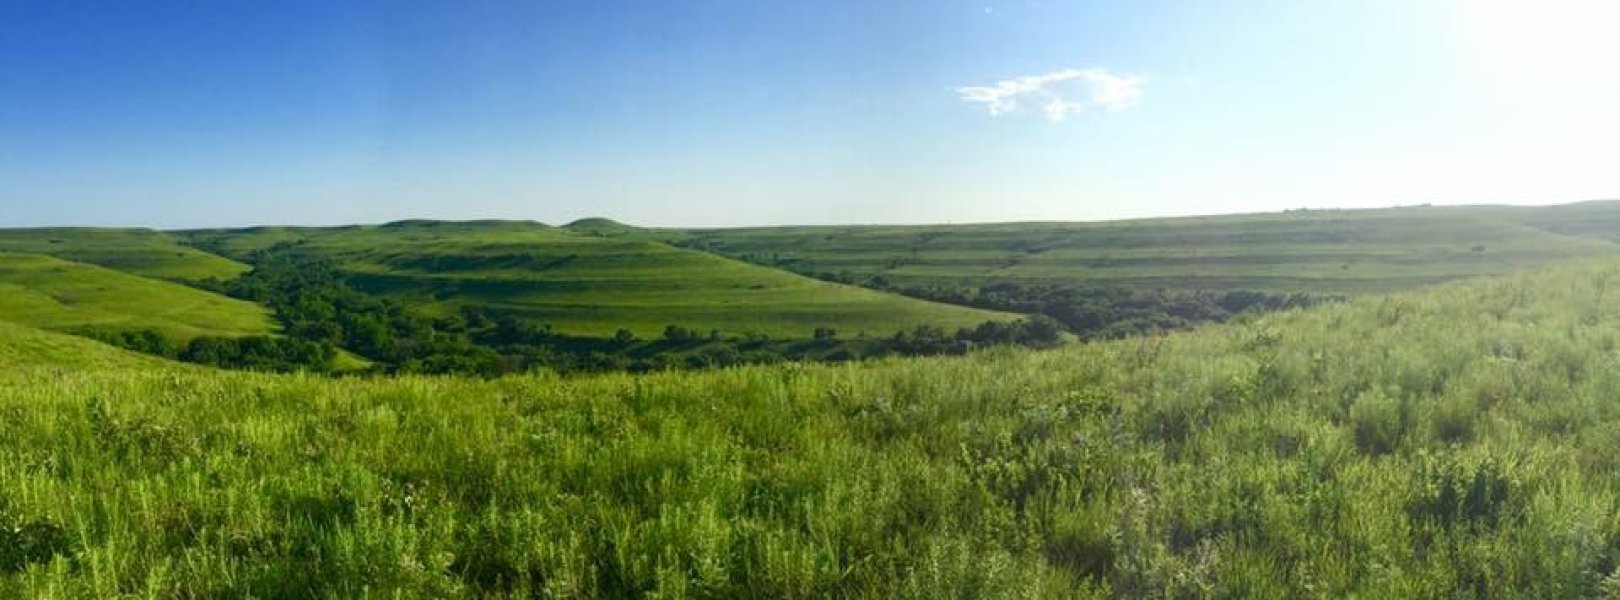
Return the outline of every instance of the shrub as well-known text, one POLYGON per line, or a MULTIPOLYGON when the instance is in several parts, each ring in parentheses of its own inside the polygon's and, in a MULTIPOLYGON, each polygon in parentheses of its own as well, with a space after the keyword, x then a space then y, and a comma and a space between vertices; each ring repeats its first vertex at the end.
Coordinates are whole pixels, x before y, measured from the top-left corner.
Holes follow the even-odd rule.
POLYGON ((1376 391, 1368 391, 1358 396, 1349 409, 1349 419, 1357 446, 1365 453, 1376 455, 1392 453, 1399 446, 1405 434, 1406 422, 1403 403, 1376 391))

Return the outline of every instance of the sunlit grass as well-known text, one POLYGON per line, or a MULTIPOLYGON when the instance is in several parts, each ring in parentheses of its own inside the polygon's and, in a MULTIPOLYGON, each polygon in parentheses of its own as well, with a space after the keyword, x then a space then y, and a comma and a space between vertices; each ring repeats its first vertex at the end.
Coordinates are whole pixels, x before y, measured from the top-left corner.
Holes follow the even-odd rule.
MULTIPOLYGON (((1188 333, 1039 352, 1001 350, 960 358, 738 368, 712 372, 558 378, 341 380, 147 367, 83 341, 63 368, 0 368, 0 523, 9 543, 0 554, 0 597, 717 597, 800 598, 1162 597, 1575 598, 1612 593, 1620 558, 1620 370, 1620 266, 1604 262, 1254 318, 1188 333)), ((0 356, 9 364, 55 361, 28 358, 62 337, 0 328, 0 356)))
POLYGON ((162 280, 145 278, 110 269, 43 256, 0 252, 0 320, 60 331, 93 332, 156 331, 182 342, 199 336, 241 336, 270 334, 276 329, 268 311, 254 304, 162 280))
POLYGON ((921 301, 851 286, 833 284, 702 252, 676 248, 654 241, 603 237, 526 222, 410 222, 398 224, 321 229, 263 229, 188 233, 204 245, 237 256, 282 245, 282 251, 334 259, 361 290, 407 302, 422 311, 448 316, 468 307, 550 325, 557 333, 608 338, 623 328, 645 339, 658 337, 672 323, 707 334, 715 329, 727 336, 765 335, 775 339, 808 339, 817 327, 831 327, 850 338, 862 333, 877 338, 926 324, 951 331, 993 320, 1014 320, 1017 315, 921 301))
POLYGON ((1118 221, 899 226, 779 227, 658 232, 667 240, 801 272, 877 276, 898 285, 955 285, 1010 281, 1033 284, 1113 286, 1207 290, 1252 290, 1338 294, 1398 291, 1471 276, 1498 274, 1573 257, 1620 253, 1610 239, 1620 219, 1620 204, 1597 203, 1554 207, 1417 207, 1391 210, 1325 211, 1118 221))
POLYGON ((229 279, 247 270, 245 265, 185 246, 175 237, 167 233, 143 229, 37 228, 33 229, 0 229, 0 252, 44 254, 72 261, 96 265, 145 277, 178 281, 192 281, 210 278, 229 279))

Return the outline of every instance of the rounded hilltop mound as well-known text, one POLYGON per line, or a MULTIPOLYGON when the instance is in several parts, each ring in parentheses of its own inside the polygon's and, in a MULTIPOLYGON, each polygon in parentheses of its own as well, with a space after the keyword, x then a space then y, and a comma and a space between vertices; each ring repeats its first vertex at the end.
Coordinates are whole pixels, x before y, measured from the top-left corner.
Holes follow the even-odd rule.
POLYGON ((612 219, 600 217, 591 217, 577 220, 566 224, 564 228, 572 231, 605 235, 610 235, 628 233, 638 231, 639 228, 616 221, 612 219))

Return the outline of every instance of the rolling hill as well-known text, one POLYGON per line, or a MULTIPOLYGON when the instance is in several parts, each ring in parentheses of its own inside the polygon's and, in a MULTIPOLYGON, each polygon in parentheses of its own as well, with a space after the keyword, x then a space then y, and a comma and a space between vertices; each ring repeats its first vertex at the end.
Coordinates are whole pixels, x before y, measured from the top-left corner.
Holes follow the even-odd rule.
POLYGON ((1576 203, 1535 207, 1515 207, 1505 206, 1481 208, 1494 213, 1498 217, 1555 233, 1601 239, 1620 243, 1620 201, 1590 201, 1576 203))
POLYGON ((97 265, 141 276, 176 281, 188 281, 212 278, 228 279, 248 270, 245 265, 183 245, 178 238, 166 233, 141 229, 58 228, 35 229, 0 229, 0 252, 44 254, 72 261, 97 265))
POLYGON ((149 279, 99 266, 77 263, 48 256, 0 252, 0 320, 45 329, 85 333, 153 330, 180 341, 202 336, 242 336, 273 333, 275 326, 267 310, 255 304, 161 280, 149 279))
POLYGON ((1610 260, 1283 313, 1161 337, 1081 345, 1045 352, 1007 349, 958 358, 888 360, 863 364, 754 366, 706 372, 568 377, 332 379, 153 367, 87 341, 0 324, 0 597, 399 597, 1142 598, 1584 598, 1611 591, 1620 559, 1620 371, 1612 368, 1620 342, 1620 265, 1610 260))
POLYGON ((43 369, 62 372, 167 371, 188 368, 165 360, 122 350, 78 336, 46 331, 0 320, 0 380, 16 376, 16 371, 27 369, 43 369))
POLYGON ((1489 207, 1418 207, 1376 210, 1318 210, 1267 214, 1118 221, 899 226, 778 227, 743 229, 660 230, 646 234, 682 245, 803 273, 843 276, 857 280, 878 277, 897 285, 980 285, 996 282, 1212 290, 1245 290, 1339 294, 1399 290, 1470 276, 1498 274, 1562 259, 1620 252, 1610 239, 1620 237, 1620 203, 1591 203, 1547 208, 1489 207))
POLYGON ((590 233, 526 222, 456 222, 406 221, 384 225, 335 228, 266 228, 182 232, 187 240, 225 255, 244 259, 254 251, 276 248, 286 252, 335 260, 360 289, 398 299, 428 313, 453 314, 465 306, 552 326, 558 333, 605 337, 624 327, 641 337, 657 337, 668 324, 731 335, 760 334, 780 339, 807 338, 816 327, 833 327, 845 335, 886 335, 923 324, 953 329, 1016 316, 919 301, 860 288, 834 284, 644 239, 599 235, 601 229, 623 227, 603 221, 576 224, 590 233))

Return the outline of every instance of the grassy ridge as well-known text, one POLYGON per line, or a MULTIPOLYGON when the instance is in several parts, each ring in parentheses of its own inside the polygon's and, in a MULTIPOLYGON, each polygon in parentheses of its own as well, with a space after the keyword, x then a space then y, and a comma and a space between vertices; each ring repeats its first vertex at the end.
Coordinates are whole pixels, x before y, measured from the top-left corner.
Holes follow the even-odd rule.
POLYGON ((805 227, 663 231, 658 233, 678 243, 806 273, 850 274, 860 278, 880 276, 895 284, 981 284, 998 281, 1216 290, 1234 289, 1325 294, 1375 292, 1405 289, 1463 277, 1504 273, 1565 258, 1620 252, 1608 239, 1620 231, 1620 204, 1597 203, 1554 208, 1436 207, 1350 211, 1302 211, 1289 213, 1085 223, 1018 223, 972 225, 805 227))
MULTIPOLYGON (((20 372, 30 370, 48 371, 58 376, 73 372, 147 371, 156 372, 186 369, 173 363, 147 356, 123 351, 98 342, 71 335, 49 332, 0 320, 0 373, 0 379, 19 376, 20 372)), ((9 442, 0 442, 1 449, 9 442)))
POLYGON ((47 256, 0 252, 0 320, 51 330, 83 332, 114 332, 154 330, 180 342, 201 336, 240 336, 268 334, 276 329, 267 310, 256 305, 169 282, 149 279, 97 266, 71 262, 47 256))
POLYGON ((182 245, 176 237, 166 233, 141 229, 42 228, 38 229, 0 229, 0 252, 43 254, 77 262, 97 265, 146 277, 179 281, 191 281, 211 278, 228 279, 247 270, 245 265, 182 245))
POLYGON ((358 287, 404 301, 422 310, 448 315, 469 306, 551 325, 560 333, 609 337, 622 327, 642 337, 657 337, 670 323, 706 332, 714 328, 730 335, 756 333, 778 338, 808 338, 815 327, 830 326, 850 337, 862 331, 879 336, 925 324, 956 329, 1011 315, 917 301, 848 286, 835 285, 700 252, 678 249, 655 241, 609 238, 522 222, 405 222, 387 225, 324 229, 273 228, 187 233, 198 243, 236 257, 271 248, 337 260, 358 287))
MULTIPOLYGON (((911 359, 857 365, 752 367, 717 372, 575 378, 341 380, 194 371, 76 369, 58 373, 0 370, 0 536, 0 596, 513 597, 850 597, 895 598, 1158 597, 1578 598, 1613 592, 1620 563, 1620 372, 1611 367, 1620 348, 1620 264, 1597 263, 1262 317, 1187 333, 1041 352, 999 351, 958 359, 911 359)), ((0 329, 0 356, 20 355, 13 330, 0 329)))
POLYGON ((1500 217, 1556 233, 1602 239, 1620 243, 1620 201, 1592 201, 1578 203, 1541 207, 1496 207, 1492 208, 1500 217))

